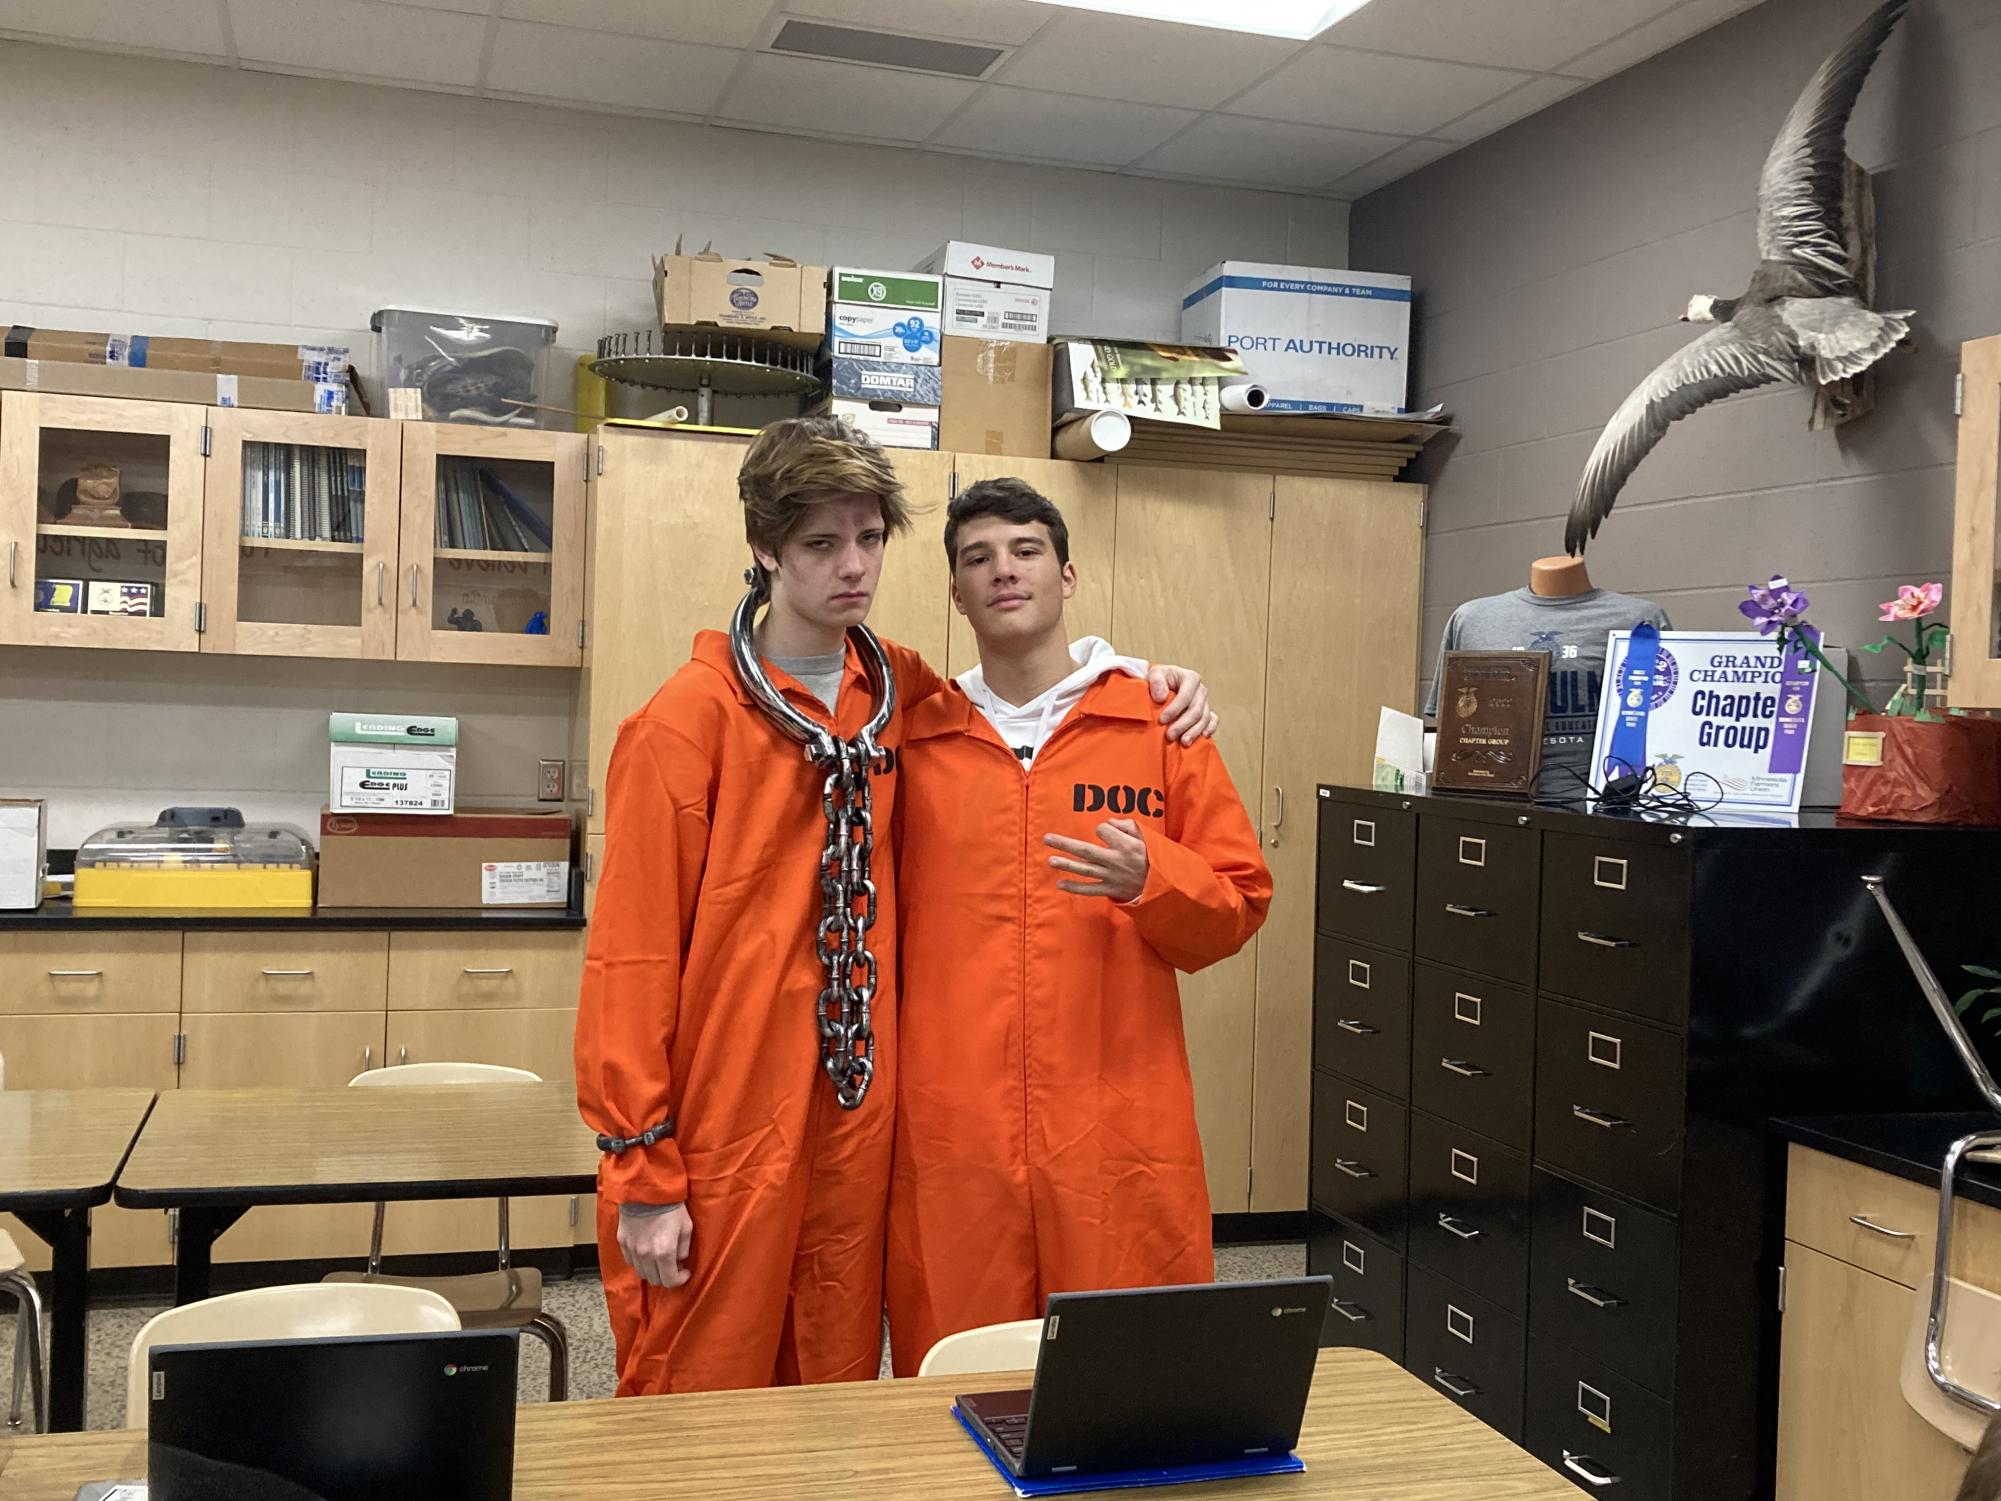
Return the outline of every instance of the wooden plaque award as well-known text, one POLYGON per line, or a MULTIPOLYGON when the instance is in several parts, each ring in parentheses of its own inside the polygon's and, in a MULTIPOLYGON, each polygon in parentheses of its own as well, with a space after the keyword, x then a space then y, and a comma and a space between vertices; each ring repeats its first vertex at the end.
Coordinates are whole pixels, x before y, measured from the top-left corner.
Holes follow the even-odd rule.
POLYGON ((1447 652, 1444 657, 1438 704, 1438 737, 1431 785, 1436 789, 1525 796, 1533 793, 1539 767, 1548 690, 1549 653, 1541 651, 1447 652))

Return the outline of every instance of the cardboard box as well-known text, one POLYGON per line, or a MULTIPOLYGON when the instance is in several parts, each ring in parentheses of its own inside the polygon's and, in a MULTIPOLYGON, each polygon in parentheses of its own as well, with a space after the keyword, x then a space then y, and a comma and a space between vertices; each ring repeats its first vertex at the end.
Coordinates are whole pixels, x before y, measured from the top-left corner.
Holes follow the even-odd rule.
POLYGON ((919 271, 953 277, 1048 289, 1053 288, 1056 265, 1054 256, 956 240, 947 242, 917 267, 919 271))
POLYGON ((1010 339, 1040 342, 1048 338, 1055 269, 1054 256, 960 241, 949 241, 924 262, 919 269, 944 275, 943 327, 947 333, 986 339, 1010 339))
POLYGON ((3 352, 6 357, 140 369, 246 376, 287 381, 344 382, 352 352, 345 346, 298 345, 180 338, 14 327, 5 331, 3 352))
POLYGON ((842 418, 882 447, 930 450, 938 449, 940 408, 878 399, 873 401, 836 397, 828 402, 825 409, 842 418))
POLYGON ((820 372, 829 397, 865 400, 885 399, 908 404, 932 407, 940 407, 942 396, 941 366, 836 357, 821 363, 820 372))
POLYGON ((336 813, 441 816, 452 814, 455 799, 458 720, 447 716, 380 715, 337 712, 329 715, 330 765, 329 810, 336 813))
POLYGON ((1394 416, 1406 410, 1412 282, 1403 275, 1241 262, 1221 262, 1192 283, 1183 300, 1181 334, 1186 342, 1227 347, 1238 352, 1248 373, 1269 392, 1268 412, 1353 412, 1394 416))
POLYGON ((940 357, 939 339, 942 331, 938 312, 836 303, 830 306, 826 352, 834 358, 848 358, 917 365, 938 365, 940 357))
POLYGON ((24 390, 56 394, 94 396, 270 410, 342 414, 347 410, 348 384, 173 371, 0 357, 0 390, 24 390))
POLYGON ((829 303, 906 310, 939 314, 943 305, 942 276, 923 273, 834 267, 829 275, 829 303))
POLYGON ((1039 458, 1049 458, 1051 429, 1051 350, 1046 344, 986 340, 948 336, 943 341, 942 371, 944 399, 941 410, 939 444, 948 451, 1039 458))
POLYGON ((826 333, 827 273, 824 267, 803 266, 787 258, 727 259, 710 251, 695 255, 664 255, 654 258, 656 305, 663 326, 724 328, 808 347, 818 346, 826 333))
POLYGON ((46 875, 47 822, 45 805, 40 799, 0 799, 0 909, 34 909, 41 903, 46 875))
POLYGON ((567 907, 572 840, 571 816, 563 810, 471 810, 437 818, 399 815, 356 816, 323 810, 320 825, 319 905, 324 908, 383 907, 567 907))

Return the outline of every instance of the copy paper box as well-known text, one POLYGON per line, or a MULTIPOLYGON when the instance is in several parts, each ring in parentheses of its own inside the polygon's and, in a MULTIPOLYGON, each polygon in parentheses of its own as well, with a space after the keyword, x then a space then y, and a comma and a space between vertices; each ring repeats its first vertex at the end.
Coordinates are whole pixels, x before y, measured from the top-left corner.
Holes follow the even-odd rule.
POLYGON ((708 251, 697 255, 662 255, 654 261, 656 305, 663 327, 714 327, 749 333, 807 347, 818 345, 826 328, 826 268, 800 265, 786 258, 727 259, 708 251))
POLYGON ((1041 343, 1048 338, 1052 292, 1048 289, 952 277, 945 282, 944 332, 993 340, 1013 340, 1041 343))
POLYGON ((828 395, 837 399, 845 398, 863 400, 885 399, 906 404, 936 408, 941 404, 941 366, 837 357, 822 364, 821 373, 828 395))
POLYGON ((934 450, 938 447, 940 408, 933 406, 922 406, 885 400, 868 401, 836 397, 826 404, 828 410, 883 447, 934 450))
POLYGON ((1213 266, 1190 286, 1182 303, 1181 332, 1184 342, 1235 349, 1249 375, 1269 393, 1267 412, 1355 412, 1390 416, 1404 412, 1407 395, 1411 278, 1393 274, 1229 261, 1213 266))
POLYGON ((40 799, 0 799, 0 909, 33 909, 41 903, 46 872, 46 808, 40 799))
POLYGON ((1050 384, 1051 350, 1046 344, 986 340, 948 336, 943 341, 942 369, 943 393, 939 432, 940 447, 953 452, 1045 458, 1050 454, 1051 414, 1050 384))
POLYGON ((942 277, 931 274, 836 267, 830 272, 829 303, 911 310, 938 314, 943 306, 942 277))
POLYGON ((1053 288, 1056 265, 1054 255, 1008 249, 979 243, 953 240, 948 242, 916 268, 921 272, 1045 289, 1053 288))
POLYGON ((334 713, 329 716, 330 760, 329 807, 332 812, 350 814, 394 814, 440 816, 451 814, 455 805, 458 721, 450 717, 334 713))
POLYGON ((934 311, 835 303, 829 307, 827 353, 837 359, 846 358, 934 366, 940 361, 941 316, 934 311))
POLYGON ((319 902, 322 907, 415 907, 478 908, 492 906, 567 907, 572 831, 570 815, 562 810, 477 810, 436 817, 401 815, 357 816, 327 810, 321 816, 319 902))

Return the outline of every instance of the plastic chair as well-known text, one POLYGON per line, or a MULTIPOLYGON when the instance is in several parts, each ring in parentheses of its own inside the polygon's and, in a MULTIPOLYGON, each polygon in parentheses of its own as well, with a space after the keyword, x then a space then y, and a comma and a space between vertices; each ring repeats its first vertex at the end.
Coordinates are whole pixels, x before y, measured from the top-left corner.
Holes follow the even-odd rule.
POLYGON ((134 1338, 128 1361, 126 1426, 144 1430, 148 1414, 148 1355, 155 1345, 206 1343, 456 1331, 463 1326, 448 1300, 430 1291, 387 1285, 308 1283, 270 1287, 216 1296, 167 1310, 147 1322, 134 1338))
MULTIPOLYGON (((543 1276, 539 1269, 511 1267, 508 1199, 500 1198, 498 1208, 498 1262, 494 1272, 432 1278, 387 1276, 381 1269, 386 1203, 376 1203, 368 1266, 364 1272, 334 1272, 323 1279, 326 1283, 379 1285, 421 1289, 442 1295, 457 1312, 462 1327, 469 1329, 515 1328, 536 1338, 549 1349, 551 1402, 568 1399, 568 1334, 559 1319, 543 1310, 543 1276)), ((363 1072, 350 1080, 350 1087, 457 1086, 542 1082, 536 1073, 518 1068, 466 1062, 435 1062, 397 1065, 363 1072)))
POLYGON ((918 1376, 973 1374, 1000 1371, 1032 1370, 1036 1366, 1045 1323, 1039 1318, 984 1326, 949 1335, 936 1342, 921 1360, 918 1376))
POLYGON ((0 1231, 0 1291, 13 1295, 17 1305, 15 1346, 7 1427, 19 1430, 22 1421, 25 1393, 32 1386, 34 1432, 47 1432, 49 1416, 42 1320, 42 1304, 32 1274, 26 1270, 25 1257, 11 1237, 0 1231))

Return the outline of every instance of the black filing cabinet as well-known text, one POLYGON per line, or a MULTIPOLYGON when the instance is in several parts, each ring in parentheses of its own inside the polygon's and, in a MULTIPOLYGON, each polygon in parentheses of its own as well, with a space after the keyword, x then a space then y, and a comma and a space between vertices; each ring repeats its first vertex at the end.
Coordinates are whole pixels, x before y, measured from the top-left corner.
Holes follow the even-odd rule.
POLYGON ((1880 873, 1934 964, 1992 963, 1991 913, 2001 907, 2001 833, 1853 825, 1808 812, 1786 827, 1721 818, 1667 822, 1482 798, 1418 797, 1320 787, 1308 1267, 1335 1282, 1325 1342, 1379 1350, 1590 1492, 1640 1501, 1756 1501, 1772 1491, 1785 1155, 1764 1125, 1772 1114, 1939 1109, 1964 1104, 1964 1081, 1859 878, 1880 873))

